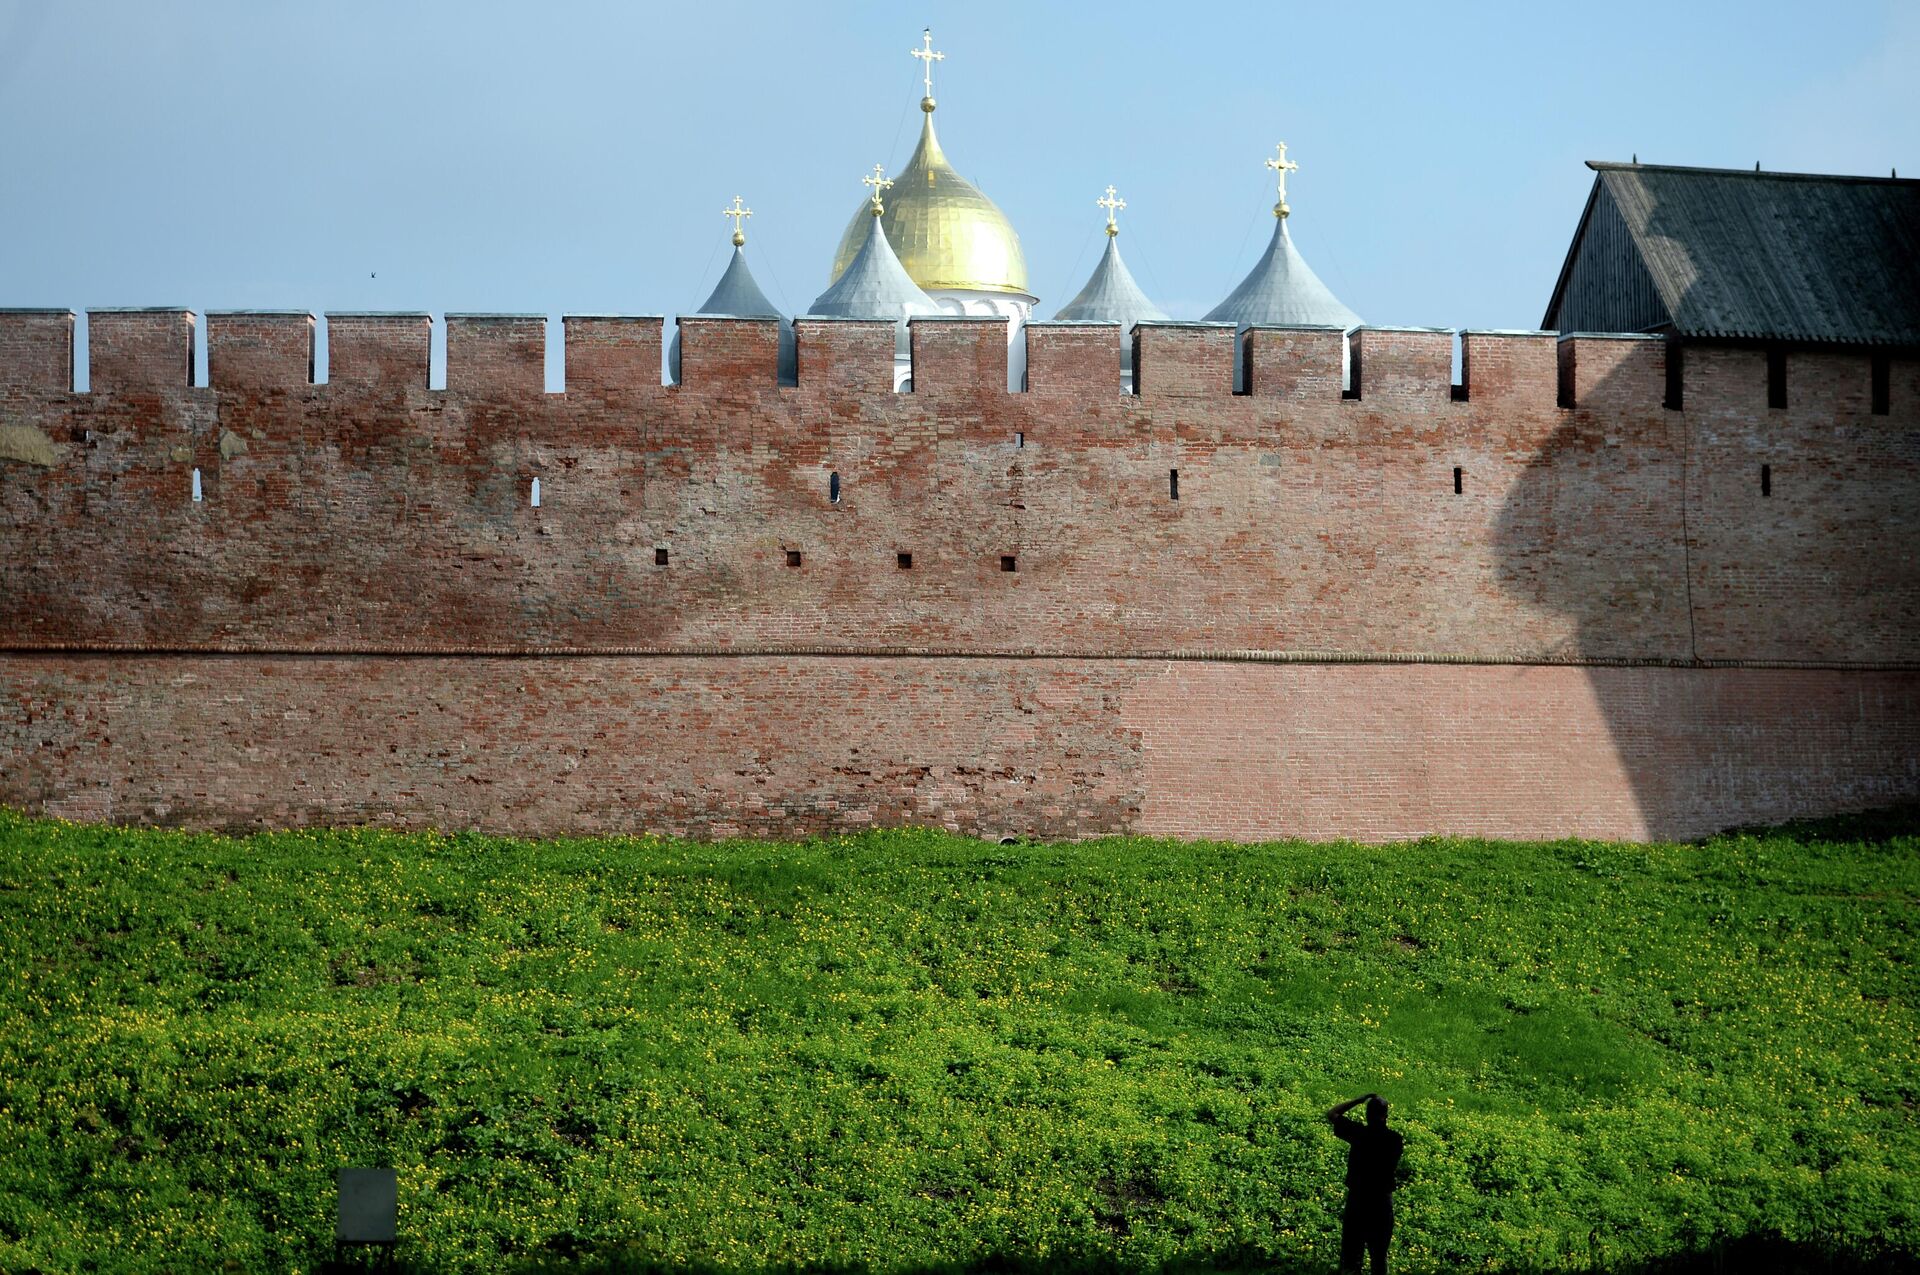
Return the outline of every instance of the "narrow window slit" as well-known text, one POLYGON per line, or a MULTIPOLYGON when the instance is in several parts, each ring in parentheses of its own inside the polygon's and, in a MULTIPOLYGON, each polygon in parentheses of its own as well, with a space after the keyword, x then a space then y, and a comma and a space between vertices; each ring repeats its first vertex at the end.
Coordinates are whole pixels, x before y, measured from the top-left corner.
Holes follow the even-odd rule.
POLYGON ((799 568, 802 564, 802 555, 800 551, 796 550, 787 550, 785 554, 786 565, 791 568, 799 568))
POLYGON ((1761 468, 1761 493, 1763 497, 1771 497, 1771 469, 1770 464, 1762 463, 1761 468))
POLYGON ((1024 431, 1019 431, 1015 433, 1015 444, 1016 448, 1024 448, 1024 431))
POLYGON ((201 470, 196 466, 192 471, 191 478, 191 501, 196 502, 202 502, 203 496, 201 470))
POLYGON ((654 562, 656 566, 665 566, 669 564, 669 550, 664 547, 657 547, 654 552, 654 562))
POLYGON ((1459 466, 1455 466, 1452 471, 1453 475, 1453 491, 1455 495, 1459 495, 1463 493, 1463 469, 1459 466))
POLYGON ((1769 409, 1783 409, 1787 407, 1786 368, 1786 356, 1784 351, 1777 349, 1767 351, 1768 403, 1769 409))
POLYGON ((1665 378, 1666 388, 1664 406, 1670 410, 1683 410, 1684 371, 1683 366, 1683 347, 1669 340, 1665 349, 1665 378))
POLYGON ((830 503, 839 503, 841 499, 841 476, 836 470, 830 474, 829 491, 830 503))
POLYGON ((1017 571, 1017 558, 1013 555, 1003 555, 1000 559, 1001 570, 1004 572, 1013 572, 1017 571))
POLYGON ((1180 499, 1179 484, 1179 472, 1177 468, 1169 470, 1169 491, 1170 499, 1176 501, 1180 499))
POLYGON ((911 552, 905 551, 899 551, 896 555, 896 561, 898 569, 905 570, 911 569, 913 565, 913 556, 911 552))
POLYGON ((1871 356, 1871 413, 1877 415, 1888 415, 1890 410, 1890 357, 1883 352, 1871 356))
POLYGON ((539 508, 541 504, 541 482, 537 476, 532 478, 530 492, 530 503, 532 508, 539 508))

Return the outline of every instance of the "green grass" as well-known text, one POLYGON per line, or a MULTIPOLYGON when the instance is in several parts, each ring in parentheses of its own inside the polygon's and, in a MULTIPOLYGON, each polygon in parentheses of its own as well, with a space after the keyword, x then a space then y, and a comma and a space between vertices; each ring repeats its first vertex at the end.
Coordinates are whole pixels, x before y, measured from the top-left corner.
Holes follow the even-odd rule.
POLYGON ((787 846, 639 838, 528 842, 468 835, 298 831, 241 838, 82 826, 0 812, 0 1269, 310 1269, 332 1256, 333 1171, 386 1162, 399 1170, 405 1260, 422 1269, 626 1260, 737 1270, 792 1264, 901 1270, 988 1262, 1333 1266, 1344 1151, 1318 1117, 1333 1102, 1373 1089, 1392 1100, 1411 1176, 1398 1198, 1396 1270, 1625 1267, 1744 1236, 1773 1235, 1825 1254, 1920 1256, 1920 978, 1915 972, 1920 820, 1906 815, 1657 846, 1431 840, 1397 846, 1177 844, 1137 839, 1002 847, 926 832, 888 832, 787 846))

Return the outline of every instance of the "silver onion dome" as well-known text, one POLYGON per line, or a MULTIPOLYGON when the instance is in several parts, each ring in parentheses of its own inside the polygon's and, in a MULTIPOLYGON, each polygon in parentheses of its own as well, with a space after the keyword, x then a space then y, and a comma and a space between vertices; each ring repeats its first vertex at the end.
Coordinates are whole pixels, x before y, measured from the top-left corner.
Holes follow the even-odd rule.
MULTIPOLYGON (((778 377, 784 383, 795 383, 797 379, 797 361, 795 339, 791 320, 776 309, 758 286, 747 265, 742 247, 736 245, 730 262, 712 293, 692 315, 760 318, 771 317, 780 319, 778 366, 778 377)), ((673 378, 678 382, 681 370, 680 337, 676 329, 669 346, 669 363, 673 378)))
POLYGON ((878 219, 870 216, 865 240, 849 265, 807 310, 809 315, 894 320, 897 325, 896 361, 905 361, 911 357, 907 321, 911 315, 941 315, 942 309, 907 274, 884 233, 876 233, 878 219))

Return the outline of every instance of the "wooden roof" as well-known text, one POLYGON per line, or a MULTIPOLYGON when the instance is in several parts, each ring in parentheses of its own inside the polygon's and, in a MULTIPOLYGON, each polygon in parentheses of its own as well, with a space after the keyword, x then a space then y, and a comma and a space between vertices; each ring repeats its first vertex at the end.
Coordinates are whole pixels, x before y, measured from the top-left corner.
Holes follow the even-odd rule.
POLYGON ((1859 345, 1920 345, 1920 181, 1591 162, 1596 181, 1542 325, 1557 330, 1664 330, 1686 337, 1755 339, 1859 345))

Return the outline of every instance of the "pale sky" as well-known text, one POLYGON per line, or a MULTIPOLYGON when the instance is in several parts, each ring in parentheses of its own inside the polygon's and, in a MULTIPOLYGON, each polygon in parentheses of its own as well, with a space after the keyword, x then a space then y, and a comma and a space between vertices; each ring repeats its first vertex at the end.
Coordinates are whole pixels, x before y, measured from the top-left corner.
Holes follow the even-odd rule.
POLYGON ((1121 247, 1141 286, 1174 317, 1200 317, 1253 265, 1271 229, 1272 182, 1262 163, 1282 139, 1301 168, 1288 182, 1295 243, 1332 290, 1371 323, 1473 328, 1537 326, 1590 186, 1589 158, 1783 170, 1920 176, 1920 5, 1903 3, 1415 4, 851 4, 325 3, 0 0, 0 305, 515 312, 672 314, 698 306, 725 265, 729 225, 719 211, 738 193, 750 207, 748 261, 775 304, 802 313, 825 286, 834 248, 876 161, 897 172, 917 139, 921 27, 933 26, 940 135, 951 162, 1001 206, 1021 236, 1041 318, 1072 298, 1098 258, 1104 186, 1126 198, 1121 247))

